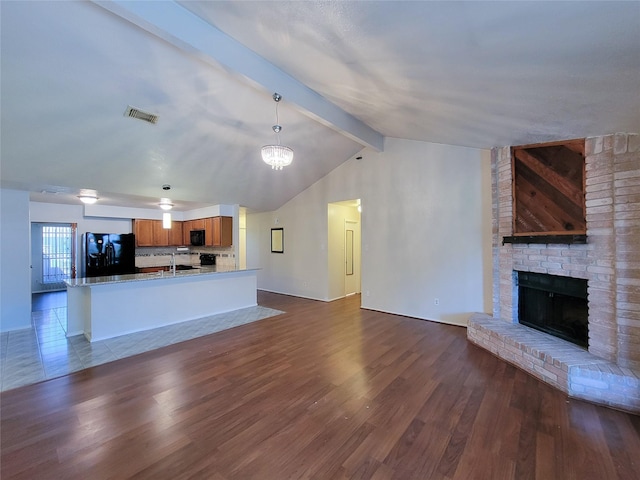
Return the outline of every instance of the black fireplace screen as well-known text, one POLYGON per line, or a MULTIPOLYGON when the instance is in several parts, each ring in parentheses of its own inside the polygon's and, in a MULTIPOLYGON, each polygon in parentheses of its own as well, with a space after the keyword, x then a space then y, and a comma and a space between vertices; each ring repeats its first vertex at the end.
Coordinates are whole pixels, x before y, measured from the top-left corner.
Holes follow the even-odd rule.
POLYGON ((587 294, 587 280, 529 272, 517 272, 518 292, 518 322, 586 348, 588 347, 588 317, 587 294))

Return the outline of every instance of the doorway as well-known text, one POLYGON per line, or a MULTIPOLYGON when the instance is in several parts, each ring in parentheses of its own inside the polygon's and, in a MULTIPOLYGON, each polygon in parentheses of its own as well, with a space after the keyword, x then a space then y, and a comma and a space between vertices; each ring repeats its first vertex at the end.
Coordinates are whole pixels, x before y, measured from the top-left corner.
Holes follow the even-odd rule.
POLYGON ((332 300, 359 293, 361 289, 361 246, 360 199, 329 203, 328 205, 328 298, 332 300))
POLYGON ((65 281, 76 277, 75 251, 77 224, 73 223, 31 223, 31 243, 32 293, 66 290, 65 281))

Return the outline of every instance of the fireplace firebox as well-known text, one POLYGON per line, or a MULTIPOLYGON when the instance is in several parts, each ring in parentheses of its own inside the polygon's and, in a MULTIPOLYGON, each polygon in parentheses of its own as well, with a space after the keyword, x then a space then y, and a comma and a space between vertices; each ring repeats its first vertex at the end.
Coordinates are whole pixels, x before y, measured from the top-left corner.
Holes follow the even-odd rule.
POLYGON ((584 348, 588 348, 588 315, 587 292, 587 280, 546 274, 517 271, 518 301, 518 319, 520 323, 573 343, 584 348))

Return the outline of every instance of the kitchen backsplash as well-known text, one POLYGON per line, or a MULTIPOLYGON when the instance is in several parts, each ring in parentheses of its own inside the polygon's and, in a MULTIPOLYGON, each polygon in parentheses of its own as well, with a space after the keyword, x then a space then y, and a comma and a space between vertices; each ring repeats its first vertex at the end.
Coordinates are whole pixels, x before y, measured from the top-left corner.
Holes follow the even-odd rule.
POLYGON ((227 266, 235 266, 235 254, 233 248, 197 247, 187 247, 189 251, 178 251, 176 247, 140 247, 136 248, 135 259, 135 266, 139 268, 162 266, 169 266, 172 254, 175 254, 176 265, 189 265, 200 266, 200 261, 199 255, 202 253, 216 254, 216 265, 227 266))

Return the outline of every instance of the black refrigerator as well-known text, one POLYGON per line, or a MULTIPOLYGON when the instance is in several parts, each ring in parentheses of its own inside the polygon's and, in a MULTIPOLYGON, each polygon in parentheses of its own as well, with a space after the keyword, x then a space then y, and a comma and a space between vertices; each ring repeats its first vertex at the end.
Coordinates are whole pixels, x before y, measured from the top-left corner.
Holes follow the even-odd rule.
POLYGON ((118 234, 86 233, 84 236, 83 246, 84 254, 84 277, 90 277, 116 275, 135 273, 135 238, 134 234, 118 234))

